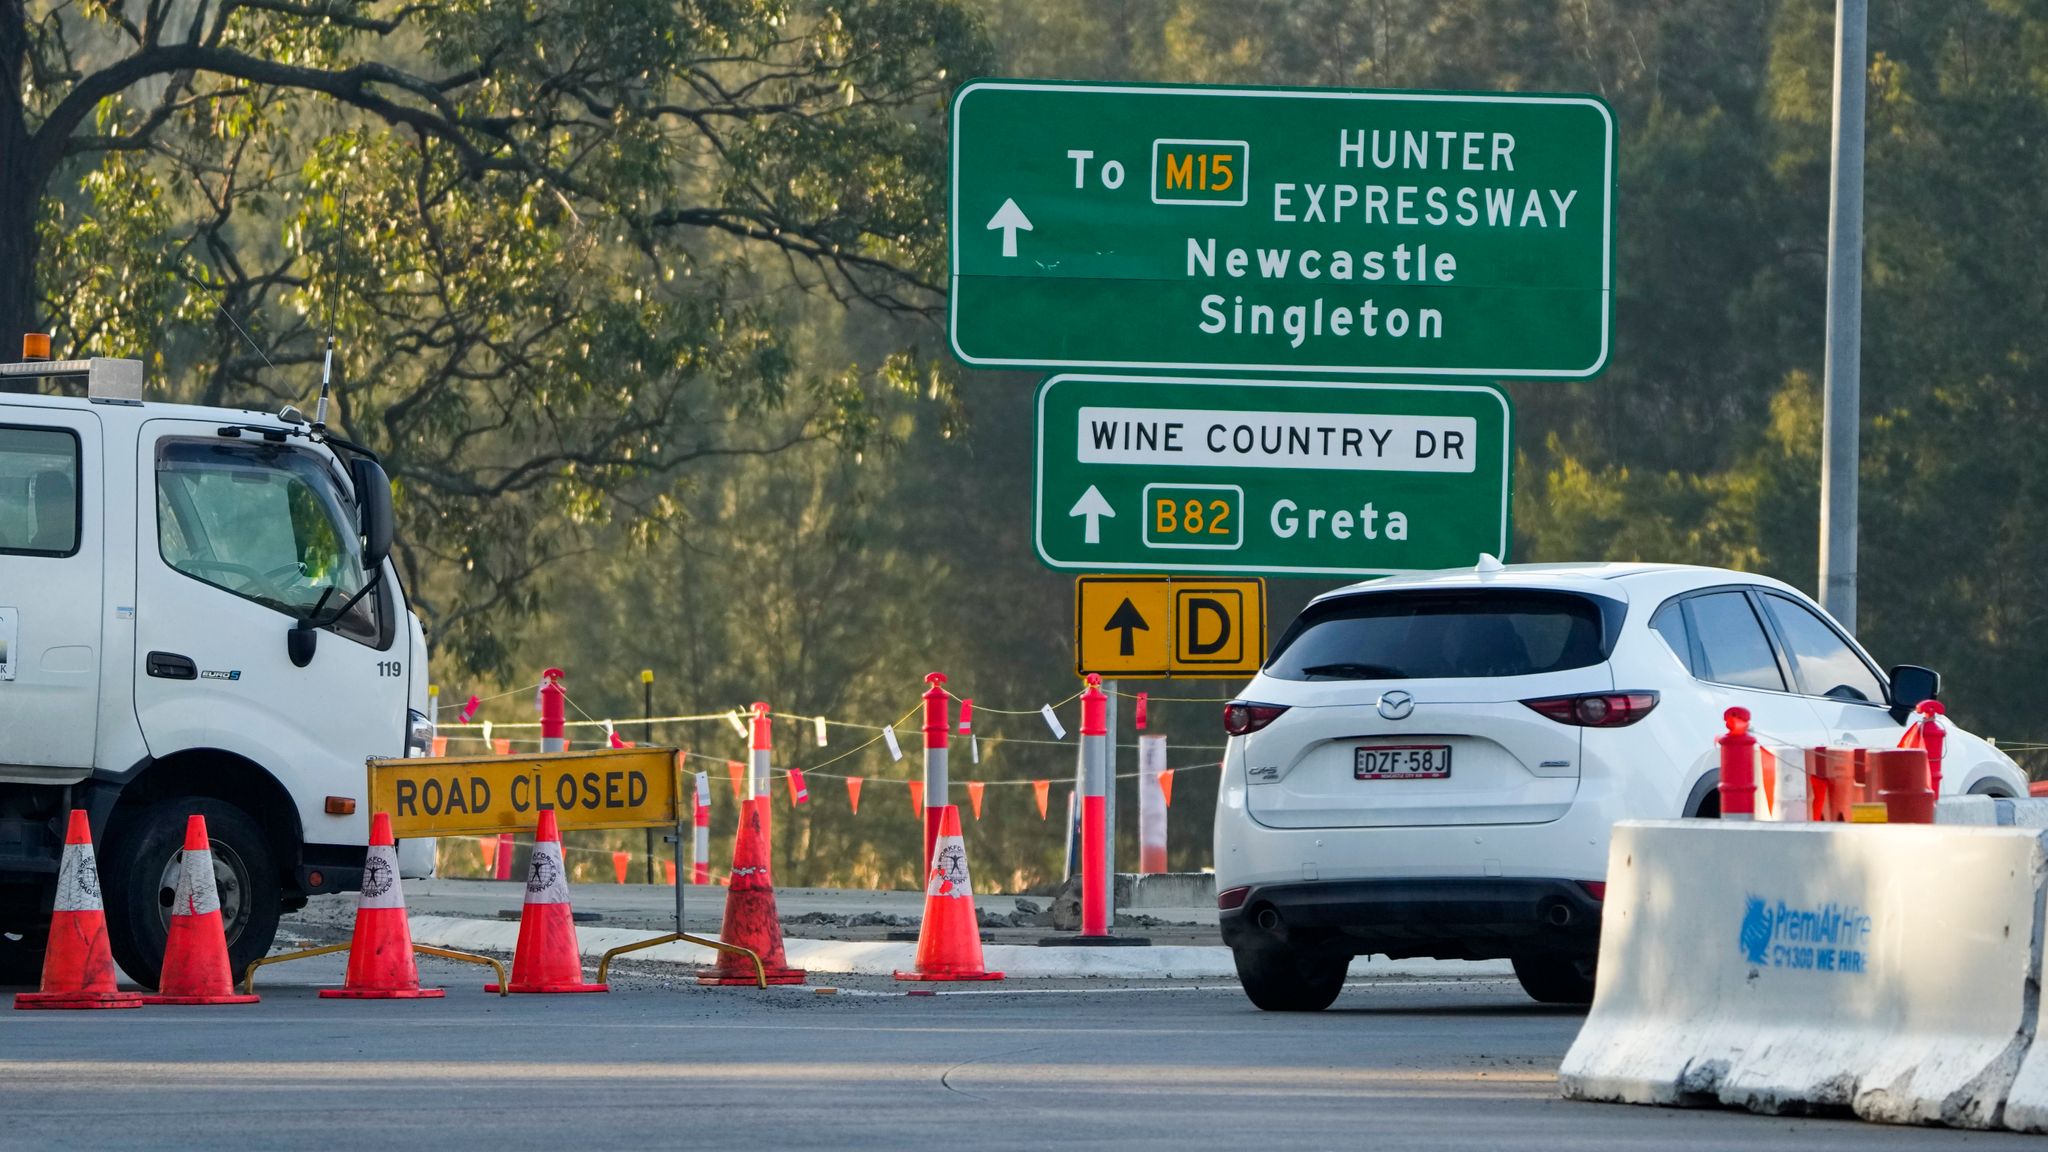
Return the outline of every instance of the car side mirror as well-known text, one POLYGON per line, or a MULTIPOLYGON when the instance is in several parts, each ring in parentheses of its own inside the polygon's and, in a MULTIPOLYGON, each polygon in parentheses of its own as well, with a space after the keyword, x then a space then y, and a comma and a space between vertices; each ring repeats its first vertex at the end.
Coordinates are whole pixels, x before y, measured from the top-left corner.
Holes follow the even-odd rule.
POLYGON ((377 461, 363 457, 355 457, 350 460, 350 472, 356 496, 364 542, 362 560, 365 569, 373 570, 380 566, 388 556, 393 542, 394 522, 391 484, 387 475, 377 461))
POLYGON ((1890 689, 1890 712, 1896 723, 1904 724, 1908 722, 1917 706, 1924 701, 1938 699, 1940 690, 1940 675, 1932 669, 1914 665, 1898 665, 1889 671, 1890 689))

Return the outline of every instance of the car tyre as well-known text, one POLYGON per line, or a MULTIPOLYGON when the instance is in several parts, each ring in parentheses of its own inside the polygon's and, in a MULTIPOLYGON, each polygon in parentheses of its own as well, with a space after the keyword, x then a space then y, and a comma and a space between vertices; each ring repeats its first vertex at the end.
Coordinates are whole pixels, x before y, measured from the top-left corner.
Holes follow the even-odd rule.
POLYGON ((1587 1005, 1592 1002, 1595 985, 1595 960, 1589 957, 1555 956, 1523 956, 1512 959, 1513 969, 1526 994, 1538 1002, 1549 1004, 1587 1005))
POLYGON ((282 885, 270 846, 255 821, 237 806, 209 798, 182 797, 118 816, 107 836, 101 862, 109 940, 114 959, 132 980, 157 988, 164 962, 168 913, 175 894, 176 869, 181 859, 188 815, 204 815, 213 854, 232 974, 239 976, 250 962, 267 953, 275 936, 281 912, 282 885))
POLYGON ((1350 957, 1342 955, 1306 954, 1292 948, 1276 947, 1233 949, 1233 957, 1242 988, 1255 1006, 1265 1011, 1306 1012, 1320 1011, 1328 1007, 1340 993, 1348 971, 1350 957))

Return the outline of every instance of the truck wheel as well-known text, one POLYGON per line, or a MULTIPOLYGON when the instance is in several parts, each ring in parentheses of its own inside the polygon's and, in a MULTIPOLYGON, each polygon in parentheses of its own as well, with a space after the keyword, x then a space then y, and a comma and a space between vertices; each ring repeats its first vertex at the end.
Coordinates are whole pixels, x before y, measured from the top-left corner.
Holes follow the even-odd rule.
POLYGON ((43 961, 47 945, 47 927, 12 926, 0 929, 0 986, 17 985, 33 987, 40 985, 43 961))
POLYGON ((1512 959, 1513 969, 1526 994, 1540 1003, 1584 1005, 1592 1002, 1595 987, 1594 960, 1589 957, 1550 956, 1525 956, 1512 959))
POLYGON ((281 915, 281 884, 272 853, 257 824, 239 808, 211 798, 185 797, 166 801, 116 819, 101 860, 110 943, 115 960, 131 978, 154 988, 161 976, 168 926, 180 873, 187 816, 197 813, 206 819, 232 974, 239 976, 249 962, 269 952, 281 915))
POLYGON ((1350 957, 1342 955, 1304 954, 1292 948, 1291 947, 1233 948, 1233 958, 1242 988, 1255 1006, 1266 1011, 1310 1012, 1326 1009, 1340 994, 1349 967, 1350 957))

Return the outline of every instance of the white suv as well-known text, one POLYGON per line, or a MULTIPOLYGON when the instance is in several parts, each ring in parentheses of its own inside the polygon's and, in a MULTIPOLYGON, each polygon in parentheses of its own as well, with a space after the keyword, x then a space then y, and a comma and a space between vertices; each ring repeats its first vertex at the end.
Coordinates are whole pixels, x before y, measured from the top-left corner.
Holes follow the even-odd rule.
MULTIPOLYGON (((1224 714, 1228 740, 1214 842, 1221 929, 1249 998, 1264 1010, 1319 1010, 1335 999, 1353 955, 1511 960, 1525 991, 1542 1002, 1590 1000, 1611 825, 1618 819, 1718 815, 1717 748, 1725 708, 1746 706, 1764 746, 1785 751, 1826 744, 1894 747, 1915 704, 1938 693, 1939 678, 1926 668, 1898 666, 1886 677, 1834 620, 1794 588, 1764 577, 1713 568, 1639 564, 1503 566, 1486 557, 1478 568, 1385 579, 1342 588, 1314 600, 1276 643, 1265 667, 1224 714)), ((1941 792, 2025 796, 2026 776, 1995 746, 1950 726, 1941 792)))

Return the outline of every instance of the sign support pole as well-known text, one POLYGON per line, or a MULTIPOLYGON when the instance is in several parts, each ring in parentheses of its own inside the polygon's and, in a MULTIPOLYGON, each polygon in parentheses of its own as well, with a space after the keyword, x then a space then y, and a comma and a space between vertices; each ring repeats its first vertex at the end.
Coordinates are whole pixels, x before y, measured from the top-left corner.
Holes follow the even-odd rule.
MULTIPOLYGON (((643 722, 642 741, 649 744, 655 743, 651 727, 652 705, 652 695, 654 675, 652 669, 642 669, 641 676, 643 691, 643 722)), ((645 882, 651 885, 657 882, 655 830, 651 827, 646 831, 645 882)), ((679 918, 677 932, 683 931, 679 918)), ((678 796, 682 795, 679 787, 678 796)), ((680 810, 678 816, 680 822, 680 810)))
POLYGON ((1863 255, 1864 112, 1867 81, 1867 0, 1837 0, 1828 265, 1821 493, 1820 592, 1823 606, 1852 634, 1856 627, 1860 420, 1860 332, 1863 255))

